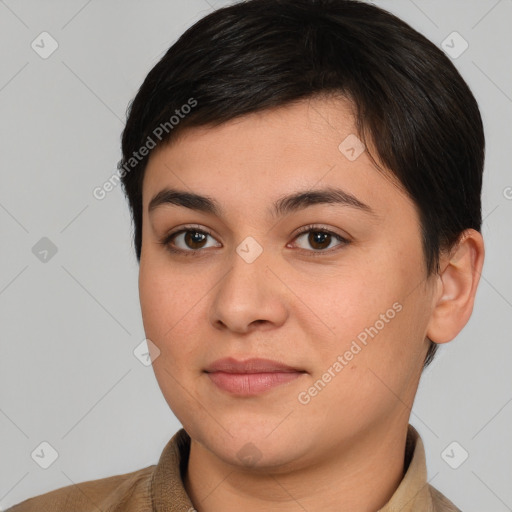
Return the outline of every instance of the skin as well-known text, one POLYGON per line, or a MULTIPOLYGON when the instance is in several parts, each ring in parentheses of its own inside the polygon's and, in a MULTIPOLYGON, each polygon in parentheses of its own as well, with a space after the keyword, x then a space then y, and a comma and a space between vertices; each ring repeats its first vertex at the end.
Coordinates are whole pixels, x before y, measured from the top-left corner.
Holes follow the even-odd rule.
POLYGON ((427 336, 438 344, 452 340, 469 320, 484 258, 482 235, 474 230, 464 231, 460 244, 449 254, 442 254, 440 274, 427 278, 418 217, 414 203, 394 181, 374 167, 366 151, 352 162, 337 148, 342 141, 356 131, 350 103, 342 99, 316 98, 246 116, 219 126, 186 129, 174 143, 156 149, 150 157, 143 183, 143 238, 139 280, 140 299, 145 333, 159 351, 152 349, 153 367, 163 396, 192 439, 185 486, 199 512, 276 510, 375 511, 387 503, 403 478, 403 462, 408 421, 428 346, 427 336), (204 369, 215 360, 230 356, 240 360, 256 357, 273 359, 306 371, 297 379, 253 397, 232 396, 214 386, 204 369), (304 189, 315 189, 333 185, 349 192, 373 209, 375 216, 345 205, 318 204, 280 218, 271 218, 266 211, 278 197, 304 189), (310 388, 350 347, 358 334, 374 324, 396 302, 403 307, 306 405, 299 402, 298 394, 310 388), (148 213, 148 203, 164 186, 209 196, 219 202, 225 213, 220 217, 167 203, 148 213), (176 255, 160 243, 166 234, 190 223, 213 234, 195 245, 178 234, 173 247, 199 252, 199 256, 176 255), (316 224, 313 233, 327 229, 351 241, 346 245, 332 236, 322 245, 295 233, 308 224, 316 224), (252 263, 247 263, 235 250, 248 235, 254 238, 264 250, 252 263), (237 454, 249 442, 255 460, 247 466, 237 454))

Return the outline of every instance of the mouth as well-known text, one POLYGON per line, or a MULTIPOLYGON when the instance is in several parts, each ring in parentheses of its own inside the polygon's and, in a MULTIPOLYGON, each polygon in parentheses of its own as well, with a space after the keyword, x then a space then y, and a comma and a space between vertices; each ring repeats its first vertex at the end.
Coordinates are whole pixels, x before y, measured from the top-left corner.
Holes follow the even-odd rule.
POLYGON ((244 361, 239 361, 233 358, 224 358, 216 361, 208 367, 205 371, 212 383, 218 388, 232 395, 245 396, 252 396, 260 394, 292 381, 307 373, 305 370, 286 365, 277 361, 266 359, 251 359, 244 361))

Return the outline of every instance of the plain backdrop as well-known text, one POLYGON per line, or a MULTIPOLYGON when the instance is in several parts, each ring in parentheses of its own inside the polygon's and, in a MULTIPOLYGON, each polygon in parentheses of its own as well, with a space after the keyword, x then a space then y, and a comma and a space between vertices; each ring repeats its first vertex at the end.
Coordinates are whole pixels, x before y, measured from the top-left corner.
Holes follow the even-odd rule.
MULTIPOLYGON (((116 171, 126 108, 148 72, 183 31, 212 10, 228 3, 214 0, 86 1, 4 0, 0 2, 0 270, 0 506, 4 509, 22 500, 69 484, 130 472, 156 463, 165 443, 181 427, 162 396, 152 370, 137 357, 145 345, 137 289, 138 267, 133 249, 131 217, 120 186, 98 201, 92 193, 116 171), (43 450, 58 457, 47 469, 42 468, 36 455, 43 450)), ((397 14, 439 46, 451 49, 453 61, 472 89, 480 105, 485 124, 487 148, 483 196, 483 232, 486 243, 486 258, 472 319, 455 340, 441 347, 433 364, 424 373, 410 419, 425 442, 429 481, 466 512, 503 512, 512 510, 512 340, 509 321, 512 316, 511 228, 512 214, 511 134, 512 118, 512 77, 510 59, 512 44, 512 0, 389 0, 376 3, 397 14), (455 470, 447 462, 446 449, 460 460, 467 457, 455 470)))

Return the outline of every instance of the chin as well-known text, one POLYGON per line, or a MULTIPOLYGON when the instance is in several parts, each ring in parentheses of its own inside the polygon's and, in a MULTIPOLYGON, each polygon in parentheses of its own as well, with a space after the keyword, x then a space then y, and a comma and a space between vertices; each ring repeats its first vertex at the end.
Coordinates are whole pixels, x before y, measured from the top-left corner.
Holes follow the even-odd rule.
POLYGON ((227 464, 253 471, 280 471, 284 472, 292 467, 296 468, 298 461, 311 454, 314 447, 314 439, 306 440, 302 432, 293 433, 282 425, 276 428, 276 422, 262 421, 252 423, 247 421, 240 423, 230 422, 229 433, 217 424, 215 428, 209 425, 186 429, 193 438, 220 459, 227 464))

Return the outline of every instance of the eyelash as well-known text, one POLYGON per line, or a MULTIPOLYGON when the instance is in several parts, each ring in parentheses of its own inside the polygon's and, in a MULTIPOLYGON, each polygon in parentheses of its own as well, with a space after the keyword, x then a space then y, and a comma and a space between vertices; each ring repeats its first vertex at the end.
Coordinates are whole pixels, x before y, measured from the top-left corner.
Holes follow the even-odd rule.
MULTIPOLYGON (((170 253, 195 257, 200 256, 204 249, 192 249, 186 250, 173 248, 170 243, 175 237, 183 233, 191 232, 204 234, 213 237, 213 234, 208 231, 195 226, 186 226, 178 230, 168 234, 158 243, 165 247, 170 253)), ((313 225, 308 225, 303 228, 295 235, 294 240, 305 233, 312 232, 327 234, 332 236, 342 243, 334 248, 323 250, 314 250, 298 249, 316 257, 331 253, 351 243, 351 241, 329 230, 313 225)))

